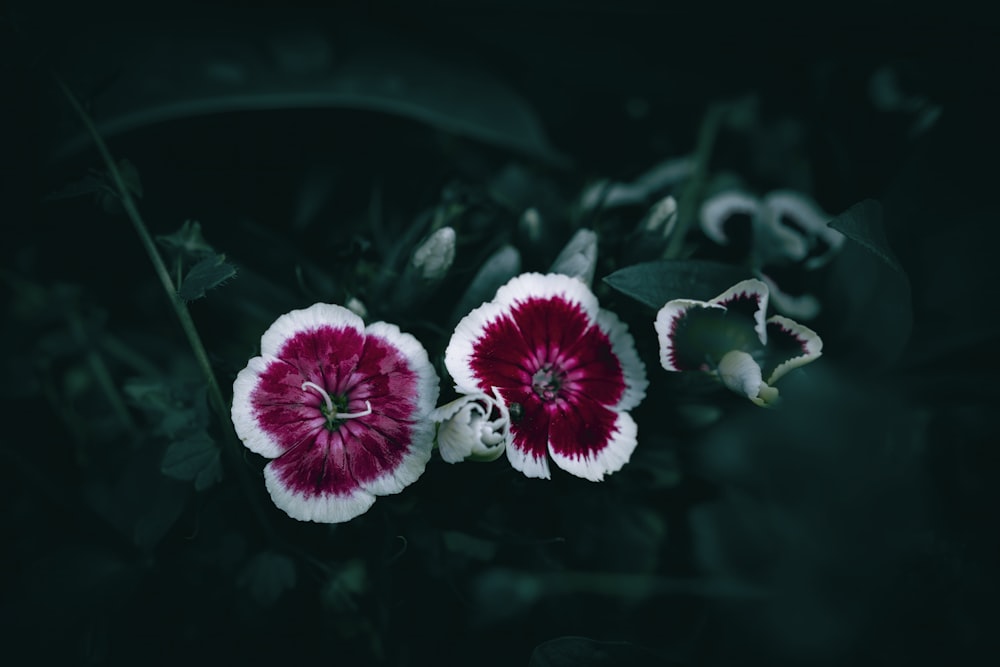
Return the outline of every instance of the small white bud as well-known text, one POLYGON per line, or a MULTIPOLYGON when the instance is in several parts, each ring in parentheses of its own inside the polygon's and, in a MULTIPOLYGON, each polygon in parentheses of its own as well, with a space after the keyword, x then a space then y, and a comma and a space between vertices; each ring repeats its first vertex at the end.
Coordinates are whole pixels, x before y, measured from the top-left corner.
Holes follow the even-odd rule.
POLYGON ((444 277, 454 260, 455 256, 456 235, 454 229, 448 225, 439 229, 429 236, 416 250, 413 255, 412 263, 422 277, 427 280, 436 280, 444 277))
POLYGON ((551 266, 550 272, 563 274, 581 280, 588 286, 592 284, 597 258, 597 235, 591 230, 580 228, 565 246, 551 266))

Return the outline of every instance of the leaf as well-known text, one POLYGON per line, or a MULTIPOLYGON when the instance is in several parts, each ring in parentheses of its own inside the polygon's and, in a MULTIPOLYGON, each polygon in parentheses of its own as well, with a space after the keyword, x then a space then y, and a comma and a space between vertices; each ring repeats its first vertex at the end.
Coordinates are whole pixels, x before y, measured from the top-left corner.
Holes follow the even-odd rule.
POLYGON ((850 239, 860 244, 881 259, 892 268, 901 273, 905 273, 897 258, 889 246, 882 221, 882 207, 878 201, 871 199, 866 199, 850 207, 850 208, 828 223, 828 226, 840 232, 850 239))
POLYGON ((131 194, 140 199, 143 197, 143 189, 138 171, 134 165, 128 159, 121 159, 118 163, 117 168, 120 176, 125 186, 131 194))
POLYGON ((252 557, 240 574, 238 582, 239 586, 248 589, 251 596, 260 606, 265 607, 274 604, 283 593, 295 587, 297 578, 295 563, 288 556, 268 551, 264 551, 252 557))
POLYGON ((519 251, 514 246, 504 245, 486 260, 469 285, 465 292, 456 305, 450 319, 452 323, 456 323, 473 309, 492 299, 495 295, 498 288, 521 272, 521 259, 519 251))
POLYGON ((176 232, 168 235, 161 235, 156 237, 157 242, 171 253, 191 262, 196 262, 216 254, 212 246, 204 239, 199 221, 186 220, 176 232))
POLYGON ((542 643, 535 648, 529 660, 528 667, 662 667, 668 663, 649 651, 630 642, 614 642, 598 641, 581 637, 562 637, 542 643))
POLYGON ((655 309, 659 309, 668 301, 679 298, 707 300, 716 296, 741 280, 751 277, 745 269, 721 263, 701 260, 663 260, 637 264, 621 269, 605 277, 604 282, 617 291, 655 309))
POLYGON ((853 361, 860 366, 877 370, 893 364, 904 351, 912 330, 913 318, 911 287, 907 276, 887 243, 882 221, 882 206, 874 200, 866 200, 853 206, 829 224, 846 235, 851 242, 844 245, 830 268, 828 295, 824 300, 838 325, 840 338, 836 347, 850 352, 853 361))
POLYGON ((106 179, 98 172, 91 172, 80 180, 74 181, 59 189, 44 196, 42 201, 54 201, 101 193, 110 194, 114 192, 106 179))
POLYGON ((207 290, 217 287, 229 279, 236 275, 236 267, 225 261, 225 255, 217 255, 203 260, 192 267, 185 277, 178 293, 180 297, 186 301, 195 300, 204 296, 207 290))
POLYGON ((171 444, 166 450, 161 465, 161 472, 168 477, 183 481, 193 481, 196 490, 203 491, 222 478, 222 472, 219 448, 206 433, 202 432, 171 444))
MULTIPOLYGON (((105 139, 138 128, 148 128, 182 118, 270 109, 347 109, 389 114, 417 121, 446 132, 538 158, 551 164, 562 165, 569 161, 553 147, 534 108, 508 84, 470 62, 460 63, 436 58, 389 38, 372 34, 335 59, 320 57, 312 66, 289 73, 287 60, 265 57, 253 44, 271 42, 273 26, 264 24, 258 28, 249 27, 236 40, 193 24, 169 36, 149 35, 143 41, 114 37, 103 46, 123 61, 149 63, 148 72, 124 72, 100 95, 101 109, 97 130, 105 139), (149 70, 156 72, 158 85, 148 85, 149 70), (172 47, 177 42, 186 45, 182 51, 172 47)), ((63 160, 89 145, 86 135, 73 128, 73 134, 55 137, 56 160, 63 160)), ((330 50, 329 38, 317 28, 308 38, 330 50)))

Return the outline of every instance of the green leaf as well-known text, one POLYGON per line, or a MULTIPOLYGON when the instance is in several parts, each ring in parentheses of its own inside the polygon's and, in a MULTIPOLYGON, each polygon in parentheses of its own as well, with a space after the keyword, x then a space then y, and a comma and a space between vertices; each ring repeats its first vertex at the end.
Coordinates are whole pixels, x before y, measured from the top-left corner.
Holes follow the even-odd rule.
POLYGON ((143 189, 138 171, 134 165, 128 159, 121 159, 118 163, 117 168, 120 176, 125 186, 129 192, 137 198, 141 199, 143 196, 143 189))
POLYGON ((83 178, 72 182, 63 187, 44 196, 42 201, 55 201, 100 193, 111 194, 113 191, 106 179, 99 172, 93 171, 83 178))
POLYGON ((204 239, 199 221, 186 220, 180 228, 172 234, 156 236, 156 240, 159 244, 173 254, 191 262, 196 262, 216 254, 212 246, 204 239))
POLYGON ((222 478, 222 472, 219 448, 206 433, 202 432, 171 444, 166 450, 161 465, 161 473, 174 479, 194 482, 195 490, 203 491, 222 478))
POLYGON ((668 301, 680 298, 707 300, 716 296, 741 280, 751 277, 748 270, 726 264, 700 260, 663 260, 637 264, 621 269, 605 277, 604 282, 617 291, 655 309, 659 309, 668 301))
POLYGON ((179 296, 186 301, 195 300, 204 296, 207 290, 217 287, 229 279, 236 275, 236 267, 225 261, 225 255, 217 255, 203 260, 192 267, 185 277, 179 291, 179 296))
POLYGON ((850 242, 844 245, 830 269, 828 294, 823 301, 839 326, 838 348, 851 351, 855 363, 866 368, 878 370, 894 363, 904 351, 912 330, 913 318, 911 287, 907 276, 887 243, 883 225, 881 204, 873 200, 866 200, 853 206, 829 224, 846 235, 850 242))
POLYGON ((543 643, 536 647, 529 660, 528 667, 663 667, 668 663, 649 651, 629 642, 604 642, 581 637, 560 637, 543 643))
POLYGON ((901 273, 905 273, 901 265, 889 245, 886 237, 882 220, 882 206, 877 200, 866 199, 850 207, 847 211, 828 223, 828 226, 840 232, 850 239, 861 245, 884 261, 888 266, 901 273))
POLYGON ((514 246, 504 245, 487 259, 470 283, 465 292, 456 305, 451 316, 451 322, 456 323, 472 310, 487 301, 492 300, 496 293, 497 289, 521 271, 521 257, 519 251, 514 246))
POLYGON ((283 593, 295 587, 297 578, 295 563, 288 556, 268 551, 256 554, 246 565, 240 575, 238 581, 240 587, 247 589, 252 597, 260 606, 265 607, 273 605, 283 593))

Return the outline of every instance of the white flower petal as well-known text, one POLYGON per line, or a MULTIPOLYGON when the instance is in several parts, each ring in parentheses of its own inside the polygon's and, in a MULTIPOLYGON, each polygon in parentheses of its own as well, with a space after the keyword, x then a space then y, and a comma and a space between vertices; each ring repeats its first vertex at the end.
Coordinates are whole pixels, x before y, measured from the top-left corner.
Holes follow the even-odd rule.
POLYGON ((621 398, 615 406, 608 406, 618 410, 629 410, 639 405, 644 398, 648 384, 645 367, 635 348, 634 340, 627 327, 613 312, 600 308, 596 321, 597 326, 607 335, 612 346, 612 350, 620 363, 626 388, 621 398))
POLYGON ((387 495, 397 493, 420 477, 433 451, 434 423, 428 418, 437 401, 439 393, 439 380, 425 350, 418 340, 410 334, 401 332, 397 325, 382 322, 375 322, 367 327, 364 335, 384 340, 407 358, 409 368, 417 377, 417 389, 415 399, 415 410, 411 418, 410 428, 411 440, 400 464, 383 475, 361 486, 376 495, 387 495))
POLYGON ((637 444, 637 424, 628 412, 618 412, 611 436, 604 447, 588 456, 571 457, 562 454, 550 446, 549 454, 558 467, 576 476, 593 481, 603 481, 604 477, 621 469, 629 460, 637 444))
POLYGON ((366 512, 374 503, 375 495, 362 488, 356 488, 348 495, 324 495, 308 496, 294 491, 282 482, 271 463, 264 468, 265 485, 275 505, 287 513, 290 517, 298 520, 325 523, 339 523, 348 521, 366 512))
POLYGON ((808 320, 813 319, 819 314, 821 307, 818 299, 810 294, 805 294, 794 296, 783 291, 770 277, 765 274, 758 272, 758 276, 769 288, 771 301, 775 309, 788 316, 795 318, 808 320))
POLYGON ((578 280, 559 274, 524 273, 512 279, 498 290, 493 303, 508 309, 519 303, 523 303, 532 299, 548 299, 558 296, 570 304, 578 304, 586 314, 595 317, 599 309, 597 298, 585 284, 578 280))
POLYGON ((767 320, 767 324, 777 326, 785 333, 795 338, 803 350, 802 354, 788 359, 779 364, 770 374, 767 380, 768 384, 773 384, 788 372, 811 362, 822 355, 823 344, 819 335, 812 329, 780 315, 775 315, 767 320))
POLYGON ((683 317, 690 308, 709 308, 721 310, 725 310, 724 306, 708 302, 686 299, 676 299, 668 302, 658 311, 654 326, 658 337, 660 362, 663 368, 669 371, 695 370, 682 368, 678 365, 676 357, 675 328, 678 320, 683 317))
POLYGON ((767 334, 765 320, 769 297, 769 291, 767 285, 758 279, 747 279, 734 285, 718 296, 710 300, 710 303, 722 305, 728 308, 737 301, 746 298, 756 300, 756 308, 753 314, 754 328, 762 344, 767 344, 767 334))
POLYGON ((513 468, 521 472, 527 477, 532 478, 550 479, 551 475, 548 460, 544 452, 540 456, 536 456, 517 447, 515 440, 507 443, 506 450, 507 456, 513 468))
POLYGON ((259 381, 260 374, 264 372, 270 364, 279 361, 271 357, 255 357, 250 359, 246 367, 239 372, 233 384, 233 398, 231 410, 231 417, 237 435, 248 449, 267 458, 274 459, 283 452, 283 447, 270 435, 261 428, 252 408, 251 396, 259 381))
POLYGON ((729 241, 725 231, 725 222, 734 215, 745 214, 754 217, 760 209, 760 203, 755 197, 739 191, 725 191, 705 200, 700 210, 700 220, 702 231, 712 240, 721 245, 726 245, 729 241))
POLYGON ((335 304, 317 303, 305 309, 291 311, 279 317, 264 333, 261 340, 261 355, 277 357, 284 343, 290 338, 299 333, 327 326, 337 329, 353 328, 360 333, 364 330, 364 322, 360 317, 346 308, 335 304))

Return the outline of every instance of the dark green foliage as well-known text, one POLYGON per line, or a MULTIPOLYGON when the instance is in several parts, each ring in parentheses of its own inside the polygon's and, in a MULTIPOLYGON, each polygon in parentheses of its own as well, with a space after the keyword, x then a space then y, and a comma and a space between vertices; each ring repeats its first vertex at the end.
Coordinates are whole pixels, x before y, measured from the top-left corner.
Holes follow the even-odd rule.
POLYGON ((470 666, 997 665, 999 459, 995 435, 996 264, 994 67, 994 35, 953 33, 940 23, 855 27, 873 19, 868 6, 826 40, 816 22, 744 20, 721 7, 639 9, 604 3, 467 20, 449 8, 390 19, 339 7, 311 16, 252 10, 145 19, 20 1, 0 20, 5 102, 15 114, 3 152, 5 241, 0 246, 0 389, 6 424, 0 447, 1 520, 5 528, 0 605, 9 664, 470 666), (452 393, 442 360, 455 323, 520 271, 547 271, 567 240, 583 227, 599 237, 594 292, 629 326, 650 379, 645 399, 633 412, 640 441, 628 464, 599 485, 553 470, 552 480, 526 479, 502 457, 493 463, 446 465, 435 453, 420 480, 345 525, 296 523, 274 506, 263 483, 265 460, 240 444, 227 413, 232 383, 277 315, 321 301, 342 304, 417 336, 441 375, 442 404, 452 393), (742 250, 710 243, 698 227, 698 203, 685 197, 737 186, 757 197, 784 187, 808 193, 828 211, 845 211, 829 224, 848 238, 830 265, 777 281, 791 293, 816 295, 823 311, 807 324, 824 338, 823 358, 782 378, 779 407, 759 409, 706 375, 670 373, 660 368, 652 314, 671 298, 708 299, 752 274, 742 250), (44 72, 50 67, 66 80, 102 133, 169 275, 171 290, 152 269, 100 155, 44 72), (648 177, 666 159, 691 157, 706 108, 730 104, 696 188, 683 175, 648 177), (416 280, 408 264, 419 241, 446 224, 456 230, 455 263, 436 280, 416 280), (669 194, 690 226, 679 244, 664 229, 644 230, 650 207, 669 194), (885 66, 914 102, 883 112, 869 93, 885 66), (628 203, 579 204, 585 186, 599 181, 637 187, 628 203), (182 298, 208 355, 197 358, 170 304, 182 298), (211 404, 206 369, 222 388, 223 411, 211 404))
POLYGON ((672 299, 685 298, 699 300, 707 300, 716 296, 735 283, 752 276, 749 271, 731 265, 701 260, 664 260, 638 264, 621 269, 605 277, 604 281, 614 289, 656 310, 672 299))

